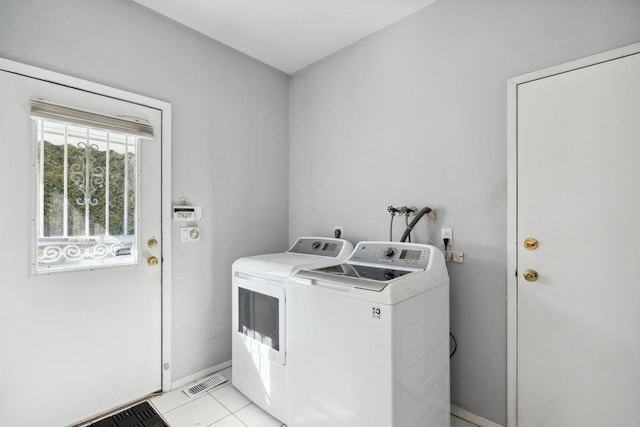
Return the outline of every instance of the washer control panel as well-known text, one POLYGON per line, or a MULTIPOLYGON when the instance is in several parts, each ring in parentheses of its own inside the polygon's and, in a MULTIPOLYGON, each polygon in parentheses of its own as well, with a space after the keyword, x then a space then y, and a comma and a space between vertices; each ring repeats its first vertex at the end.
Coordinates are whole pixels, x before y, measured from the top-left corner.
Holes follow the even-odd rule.
POLYGON ((344 241, 340 239, 320 238, 308 238, 299 238, 294 245, 290 248, 288 252, 300 254, 305 254, 323 256, 337 258, 342 252, 344 241))
POLYGON ((349 261, 373 264, 381 264, 385 265, 392 264, 399 267, 404 267, 425 269, 428 267, 430 255, 430 248, 417 244, 390 242, 359 242, 349 261))

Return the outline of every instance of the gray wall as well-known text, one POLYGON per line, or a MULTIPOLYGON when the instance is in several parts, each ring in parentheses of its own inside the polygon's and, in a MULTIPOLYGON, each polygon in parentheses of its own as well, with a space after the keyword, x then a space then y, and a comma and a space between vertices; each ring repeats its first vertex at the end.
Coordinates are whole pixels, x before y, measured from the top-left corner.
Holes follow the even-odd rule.
POLYGON ((184 245, 179 242, 178 226, 173 226, 173 379, 177 379, 230 359, 231 301, 230 270, 233 259, 250 254, 281 251, 287 247, 288 201, 288 76, 129 1, 121 0, 0 0, 0 57, 22 62, 167 101, 173 105, 173 182, 171 192, 175 203, 181 196, 202 207, 201 242, 184 245))
MULTIPOLYGON (((468 262, 449 266, 451 281, 451 328, 460 345, 452 361, 452 403, 500 424, 506 424, 506 83, 508 78, 599 52, 640 41, 640 2, 636 0, 565 0, 561 1, 485 0, 441 0, 410 17, 311 66, 292 77, 290 100, 290 239, 303 234, 329 234, 334 225, 344 225, 346 238, 353 241, 388 238, 388 205, 432 206, 439 214, 439 223, 427 226, 423 220, 418 226, 414 241, 440 243, 440 226, 453 226, 455 249, 467 251, 468 262)), ((397 240, 403 228, 399 219, 395 226, 397 240)))

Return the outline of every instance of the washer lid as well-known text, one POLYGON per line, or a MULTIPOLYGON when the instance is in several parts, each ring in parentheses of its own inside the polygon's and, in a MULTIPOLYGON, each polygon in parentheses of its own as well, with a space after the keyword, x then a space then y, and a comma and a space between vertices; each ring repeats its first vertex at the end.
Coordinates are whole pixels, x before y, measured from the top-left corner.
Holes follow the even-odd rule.
POLYGON ((285 252, 247 257, 236 260, 233 265, 233 269, 246 272, 264 274, 283 277, 288 277, 295 271, 301 268, 313 268, 317 266, 322 266, 337 260, 333 259, 329 259, 325 257, 310 255, 285 252))
POLYGON ((344 264, 335 265, 313 269, 307 269, 297 272, 295 276, 305 278, 322 280, 330 282, 331 284, 349 286, 372 291, 382 291, 390 281, 415 272, 416 271, 400 270, 390 268, 369 266, 346 263, 344 264))
POLYGON ((344 261, 353 249, 353 245, 348 241, 341 239, 310 237, 300 237, 288 251, 283 253, 276 253, 245 257, 236 260, 233 264, 233 270, 238 270, 250 273, 264 274, 279 277, 289 277, 292 273, 301 268, 313 268, 325 266, 334 263, 344 261))

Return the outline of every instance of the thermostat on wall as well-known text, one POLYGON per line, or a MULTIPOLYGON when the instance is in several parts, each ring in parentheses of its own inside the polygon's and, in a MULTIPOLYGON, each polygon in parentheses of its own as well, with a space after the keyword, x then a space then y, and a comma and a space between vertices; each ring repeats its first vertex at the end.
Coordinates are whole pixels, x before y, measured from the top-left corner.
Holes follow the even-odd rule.
POLYGON ((178 206, 173 206, 173 221, 196 221, 201 220, 201 207, 197 206, 187 206, 182 205, 178 206))
POLYGON ((192 242, 200 240, 200 232, 199 227, 182 227, 181 226, 180 231, 181 242, 184 243, 192 242))

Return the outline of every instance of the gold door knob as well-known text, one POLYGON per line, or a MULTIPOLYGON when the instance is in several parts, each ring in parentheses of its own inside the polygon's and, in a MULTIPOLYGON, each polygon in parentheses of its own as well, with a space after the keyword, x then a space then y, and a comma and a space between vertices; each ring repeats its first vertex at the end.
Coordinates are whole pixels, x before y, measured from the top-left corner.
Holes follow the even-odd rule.
POLYGON ((149 248, 153 248, 157 247, 158 243, 157 239, 155 238, 150 238, 147 243, 149 248))
POLYGON ((538 241, 534 238, 530 238, 532 237, 528 238, 524 241, 524 247, 529 250, 534 250, 538 248, 538 241))
POLYGON ((159 264, 159 260, 158 258, 154 256, 150 256, 147 260, 147 264, 150 266, 155 266, 159 264))
POLYGON ((527 269, 523 274, 524 279, 530 282, 533 282, 537 280, 538 279, 538 275, 537 271, 531 269, 527 269))

